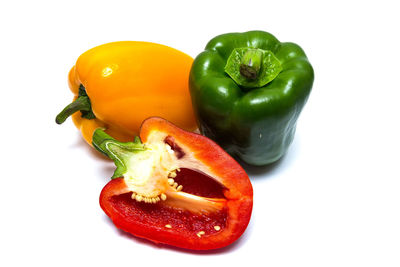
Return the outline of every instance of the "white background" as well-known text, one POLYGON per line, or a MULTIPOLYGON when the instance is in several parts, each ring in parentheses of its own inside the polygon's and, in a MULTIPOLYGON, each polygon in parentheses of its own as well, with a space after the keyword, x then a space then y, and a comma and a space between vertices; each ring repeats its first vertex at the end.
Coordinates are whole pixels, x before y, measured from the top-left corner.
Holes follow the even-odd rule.
POLYGON ((399 10, 394 1, 215 1, 37 1, 3 1, 0 7, 1 42, 0 47, 1 103, 1 151, 3 155, 0 188, 0 266, 242 266, 246 265, 269 266, 400 266, 400 145, 399 138, 400 66, 399 10), (158 245, 134 238, 116 229, 98 205, 99 193, 113 172, 113 164, 101 157, 83 142, 79 133, 70 120, 60 126, 54 123, 55 116, 72 98, 67 83, 67 73, 81 53, 97 45, 117 40, 140 40, 160 43, 174 47, 194 57, 202 50, 209 39, 222 33, 256 29, 269 31, 282 41, 291 41, 300 44, 306 52, 315 70, 315 83, 309 100, 299 120, 296 137, 287 155, 279 163, 263 168, 246 168, 254 186, 254 209, 249 227, 240 240, 232 246, 215 252, 191 252, 158 245))

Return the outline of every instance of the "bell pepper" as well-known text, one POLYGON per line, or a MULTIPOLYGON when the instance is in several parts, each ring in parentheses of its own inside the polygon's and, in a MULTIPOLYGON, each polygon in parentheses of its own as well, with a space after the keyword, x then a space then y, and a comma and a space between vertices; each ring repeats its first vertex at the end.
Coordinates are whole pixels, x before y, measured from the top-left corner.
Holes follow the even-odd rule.
POLYGON ((117 227, 136 236, 156 242, 183 248, 197 250, 204 250, 220 248, 229 245, 240 237, 248 225, 252 210, 253 196, 252 186, 247 175, 240 165, 221 148, 212 141, 201 135, 185 131, 162 119, 153 117, 144 121, 140 133, 140 137, 131 142, 124 143, 116 140, 100 129, 95 130, 93 138, 93 146, 107 156, 114 160, 117 167, 111 180, 103 189, 100 196, 100 206, 117 227))
POLYGON ((265 165, 276 161, 285 154, 294 137, 297 120, 310 94, 314 78, 313 69, 301 47, 293 43, 279 41, 269 33, 261 31, 252 31, 241 33, 230 33, 221 35, 214 38, 206 45, 205 50, 196 57, 192 66, 189 79, 189 87, 195 112, 201 133, 215 141, 232 155, 251 165, 265 165))
POLYGON ((75 96, 74 101, 63 110, 55 119, 58 124, 62 123, 71 115, 76 127, 80 129, 85 140, 91 145, 94 130, 100 127, 105 128, 107 133, 120 140, 129 141, 132 135, 137 135, 142 121, 151 116, 160 116, 169 120, 187 130, 195 130, 197 126, 192 108, 188 86, 188 77, 193 58, 175 49, 163 45, 146 42, 124 41, 104 44, 91 49, 81 55, 69 73, 69 86, 75 96))

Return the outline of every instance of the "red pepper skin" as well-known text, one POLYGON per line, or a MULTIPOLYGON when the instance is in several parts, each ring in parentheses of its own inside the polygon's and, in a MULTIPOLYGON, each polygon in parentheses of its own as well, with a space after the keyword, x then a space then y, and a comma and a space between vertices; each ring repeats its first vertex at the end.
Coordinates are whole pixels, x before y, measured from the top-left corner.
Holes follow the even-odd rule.
POLYGON ((168 206, 168 201, 152 204, 138 203, 123 194, 128 189, 123 178, 117 178, 110 181, 103 189, 100 196, 100 206, 117 227, 136 236, 158 243, 168 244, 177 247, 194 250, 206 250, 222 248, 231 244, 243 234, 250 220, 253 202, 253 190, 248 176, 239 164, 222 149, 211 140, 203 136, 183 130, 160 118, 149 118, 141 125, 140 138, 145 145, 151 132, 156 131, 165 133, 174 139, 175 143, 182 147, 186 153, 190 152, 201 163, 208 167, 218 178, 218 182, 224 186, 223 192, 224 204, 220 211, 214 213, 194 214, 168 206), (213 228, 207 223, 211 221, 216 223, 218 228, 213 228), (204 227, 205 233, 199 232, 200 227, 204 227), (172 227, 165 227, 170 220, 172 227))

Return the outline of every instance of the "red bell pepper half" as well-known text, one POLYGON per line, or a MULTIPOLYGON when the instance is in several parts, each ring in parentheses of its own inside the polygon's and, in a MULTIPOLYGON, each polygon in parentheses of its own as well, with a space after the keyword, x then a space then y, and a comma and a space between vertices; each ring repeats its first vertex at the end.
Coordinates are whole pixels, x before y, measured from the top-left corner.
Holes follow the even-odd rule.
POLYGON ((150 240, 156 243, 163 243, 178 247, 196 250, 206 250, 224 247, 232 243, 240 237, 245 230, 249 222, 252 210, 253 200, 253 190, 248 176, 238 163, 214 142, 203 136, 182 130, 163 119, 154 117, 146 120, 141 126, 140 139, 136 138, 134 142, 122 143, 112 138, 100 129, 96 130, 93 137, 93 146, 113 160, 117 167, 111 181, 103 189, 100 196, 100 206, 117 227, 136 236, 150 240))

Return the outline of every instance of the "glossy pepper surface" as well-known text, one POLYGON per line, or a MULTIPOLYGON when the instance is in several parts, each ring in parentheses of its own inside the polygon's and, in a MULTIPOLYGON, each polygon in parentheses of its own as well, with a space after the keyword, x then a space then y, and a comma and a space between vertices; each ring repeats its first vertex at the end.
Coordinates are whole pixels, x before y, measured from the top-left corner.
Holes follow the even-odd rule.
POLYGON ((99 151, 113 159, 117 167, 111 181, 103 188, 100 198, 101 207, 117 227, 136 236, 156 242, 183 248, 198 250, 216 249, 229 245, 239 238, 245 230, 249 222, 252 210, 253 196, 252 186, 247 175, 240 165, 221 148, 208 138, 197 134, 185 131, 160 118, 150 118, 145 120, 141 128, 140 137, 141 141, 137 138, 132 142, 122 143, 112 138, 99 129, 95 131, 93 138, 93 144, 99 151))
POLYGON ((192 66, 190 74, 190 91, 195 112, 202 133, 215 141, 231 154, 252 165, 263 165, 271 163, 279 159, 286 152, 294 137, 297 120, 309 96, 313 84, 314 76, 313 69, 301 47, 293 43, 279 41, 269 33, 261 31, 252 31, 243 33, 230 33, 221 35, 214 38, 207 44, 205 50, 196 57, 192 66))
POLYGON ((74 95, 74 102, 67 106, 56 118, 56 123, 62 123, 70 114, 75 124, 81 131, 86 141, 91 144, 94 130, 99 127, 105 128, 108 134, 123 141, 129 141, 132 135, 137 135, 142 121, 151 116, 160 116, 169 120, 187 130, 193 130, 197 128, 191 104, 187 80, 193 59, 189 56, 175 49, 163 45, 146 42, 125 41, 104 44, 89 50, 81 55, 69 74, 69 86, 74 95))

